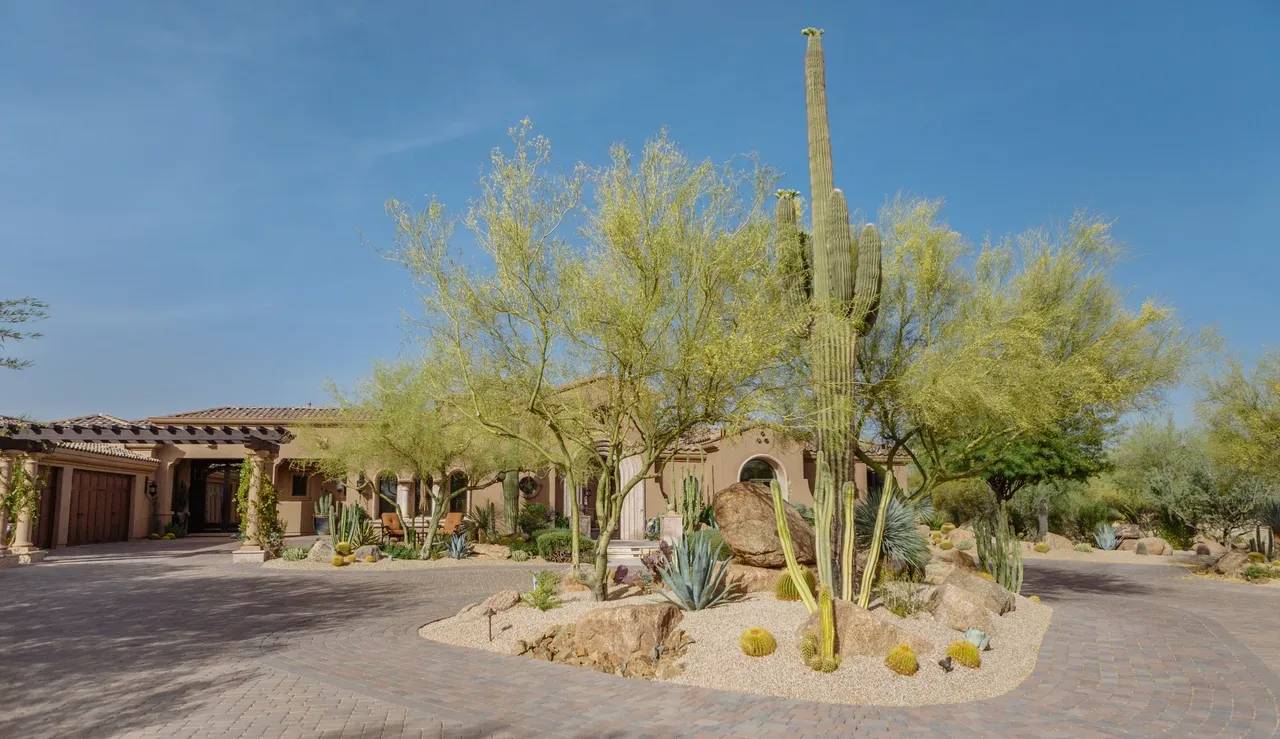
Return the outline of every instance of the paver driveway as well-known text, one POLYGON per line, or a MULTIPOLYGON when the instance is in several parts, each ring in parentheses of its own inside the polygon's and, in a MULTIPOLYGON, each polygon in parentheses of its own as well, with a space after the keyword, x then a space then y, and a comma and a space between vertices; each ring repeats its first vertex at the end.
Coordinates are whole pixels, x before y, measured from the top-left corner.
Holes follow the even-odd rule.
POLYGON ((1038 593, 1057 610, 1036 670, 1022 686, 1005 696, 976 704, 900 709, 827 705, 640 682, 519 658, 483 654, 426 642, 415 629, 503 586, 523 585, 528 576, 522 567, 479 567, 379 574, 286 572, 230 564, 226 545, 193 540, 68 549, 44 565, 0 571, 0 737, 145 737, 650 736, 839 736, 928 732, 935 736, 1276 736, 1280 688, 1280 590, 1184 579, 1174 567, 1081 565, 1038 560, 1028 564, 1026 592, 1038 593))

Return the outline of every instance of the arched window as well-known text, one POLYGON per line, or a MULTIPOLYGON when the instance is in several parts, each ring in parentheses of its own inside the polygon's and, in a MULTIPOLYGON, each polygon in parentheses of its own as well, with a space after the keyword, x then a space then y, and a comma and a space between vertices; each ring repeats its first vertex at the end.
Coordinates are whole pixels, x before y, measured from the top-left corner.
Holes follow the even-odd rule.
POLYGON ((397 500, 397 489, 398 481, 396 477, 387 473, 379 477, 378 484, 378 510, 379 514, 386 513, 396 513, 395 501, 397 500))
MULTIPOLYGON (((452 496, 455 492, 466 489, 468 483, 467 476, 461 471, 455 471, 449 475, 449 494, 452 496)), ((449 512, 458 512, 465 513, 467 510, 467 495, 464 491, 451 498, 449 505, 449 512)))
POLYGON ((776 470, 767 460, 760 458, 754 458, 744 463, 739 476, 739 482, 754 482, 767 486, 777 478, 776 470))

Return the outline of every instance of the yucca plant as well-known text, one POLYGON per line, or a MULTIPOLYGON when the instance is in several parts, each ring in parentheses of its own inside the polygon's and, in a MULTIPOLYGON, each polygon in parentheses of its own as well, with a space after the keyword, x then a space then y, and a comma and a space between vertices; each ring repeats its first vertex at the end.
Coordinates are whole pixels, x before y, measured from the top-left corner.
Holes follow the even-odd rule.
POLYGON ((916 529, 917 511, 903 502, 897 493, 892 494, 887 508, 880 506, 883 490, 869 490, 866 501, 856 509, 855 520, 858 548, 868 548, 872 542, 878 513, 884 509, 885 521, 880 546, 880 554, 887 562, 905 564, 912 573, 923 573, 930 559, 927 542, 916 529))
POLYGON ((473 506, 470 512, 464 521, 464 528, 476 542, 486 543, 496 538, 497 528, 497 514, 495 504, 491 501, 485 504, 473 506))
POLYGON ((699 610, 711 607, 726 599, 730 595, 727 581, 728 563, 719 559, 721 544, 713 548, 709 538, 695 535, 683 539, 671 547, 669 556, 658 559, 656 565, 666 589, 662 593, 666 598, 684 610, 699 610))

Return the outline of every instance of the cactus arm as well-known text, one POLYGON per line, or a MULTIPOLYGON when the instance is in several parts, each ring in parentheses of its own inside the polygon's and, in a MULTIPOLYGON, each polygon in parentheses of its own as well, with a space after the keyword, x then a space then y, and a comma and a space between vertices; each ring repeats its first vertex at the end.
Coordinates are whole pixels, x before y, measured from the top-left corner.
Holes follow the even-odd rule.
POLYGON ((856 498, 856 485, 852 482, 845 482, 843 490, 843 519, 845 523, 843 533, 841 564, 842 583, 841 598, 847 601, 853 601, 853 576, 855 565, 855 530, 854 521, 856 498))
POLYGON ((843 317, 850 308, 855 292, 855 253, 857 249, 852 239, 847 202, 841 190, 833 189, 828 197, 828 205, 826 212, 827 223, 825 236, 826 244, 829 294, 828 298, 832 303, 832 310, 843 317))
POLYGON ((824 585, 819 591, 820 650, 820 656, 824 664, 834 662, 835 654, 835 633, 833 607, 831 589, 824 585))
POLYGON ((874 225, 868 224, 862 228, 854 257, 856 264, 856 282, 850 315, 858 323, 860 332, 864 334, 871 329, 877 319, 880 300, 882 277, 881 265, 882 257, 882 246, 878 231, 874 225))
POLYGON ((778 481, 774 480, 770 485, 775 515, 775 520, 779 539, 786 563, 786 567, 789 575, 798 586, 800 597, 809 612, 813 613, 817 608, 817 604, 812 593, 809 588, 802 585, 805 583, 804 574, 797 560, 786 519, 784 506, 787 505, 783 497, 782 489, 778 481))
POLYGON ((800 193, 793 190, 778 190, 778 204, 775 218, 776 226, 776 251, 782 279, 786 304, 792 311, 799 311, 807 306, 809 299, 809 285, 811 278, 806 247, 798 225, 796 196, 800 193))
POLYGON ((882 544, 889 502, 895 486, 891 468, 885 478, 879 503, 873 536, 868 549, 866 562, 860 585, 858 597, 858 605, 864 609, 868 608, 882 544))

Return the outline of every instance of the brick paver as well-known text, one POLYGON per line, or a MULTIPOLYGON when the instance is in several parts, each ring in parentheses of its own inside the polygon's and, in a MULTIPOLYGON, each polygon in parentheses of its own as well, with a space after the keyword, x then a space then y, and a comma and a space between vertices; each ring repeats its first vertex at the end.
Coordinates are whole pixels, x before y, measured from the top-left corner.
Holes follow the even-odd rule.
POLYGON ((999 698, 964 705, 896 708, 819 704, 622 679, 574 668, 426 642, 416 629, 502 587, 523 586, 529 578, 525 567, 477 567, 377 574, 286 572, 230 564, 226 543, 192 540, 67 549, 43 565, 0 571, 0 737, 461 737, 468 736, 695 737, 772 737, 889 735, 924 732, 937 736, 1276 736, 1280 677, 1272 668, 1280 657, 1280 591, 1186 578, 1174 567, 1091 565, 1037 560, 1028 564, 1026 592, 1039 593, 1056 611, 1035 671, 1019 688, 999 698))

